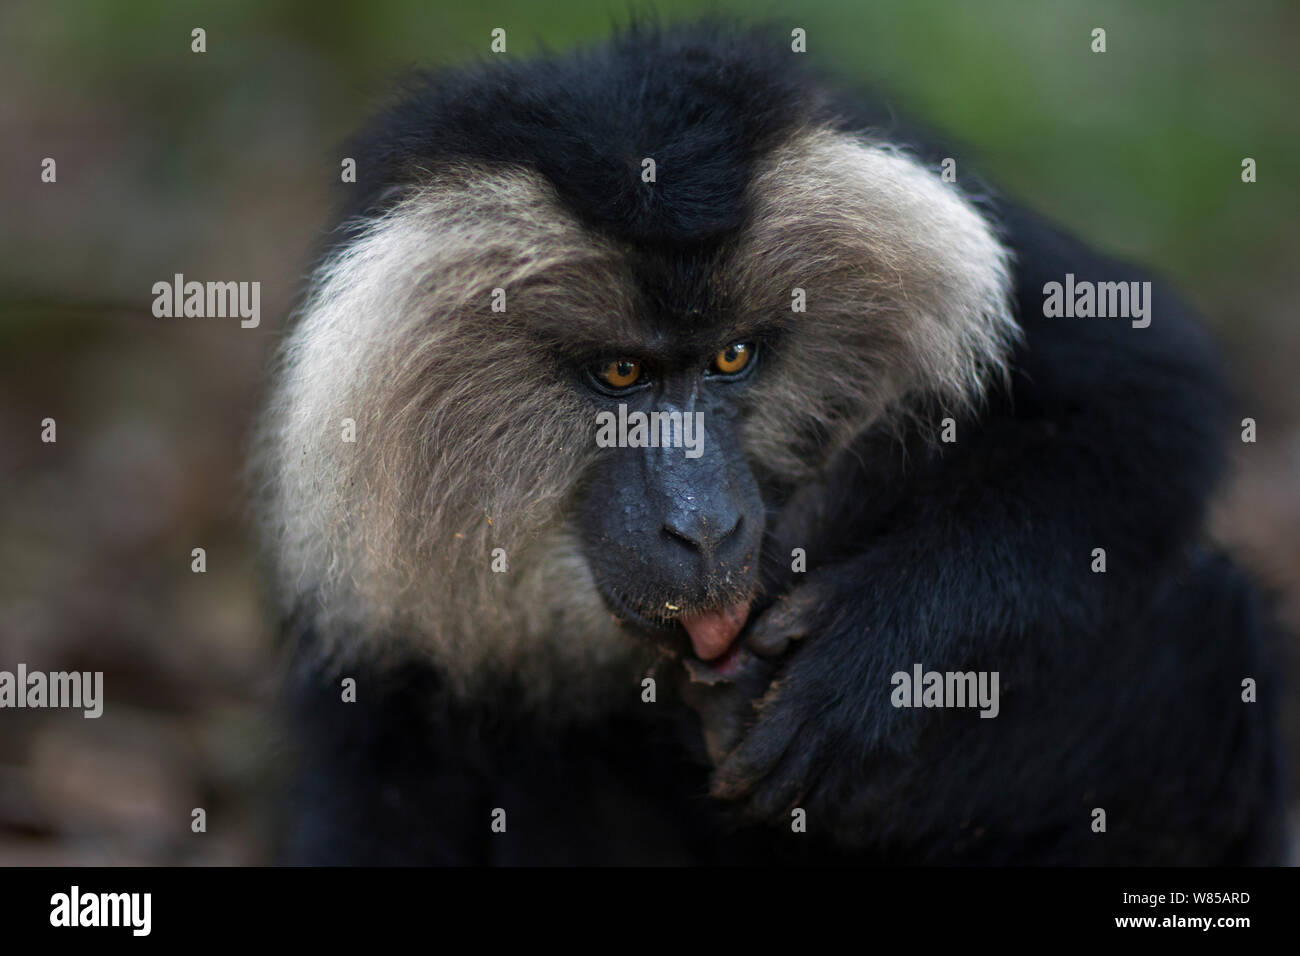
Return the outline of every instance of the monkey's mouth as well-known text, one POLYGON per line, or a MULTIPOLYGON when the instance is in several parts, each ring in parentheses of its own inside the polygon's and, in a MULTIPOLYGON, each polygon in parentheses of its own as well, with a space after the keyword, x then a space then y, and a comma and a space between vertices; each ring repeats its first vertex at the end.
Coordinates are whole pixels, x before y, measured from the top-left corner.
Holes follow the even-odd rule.
MULTIPOLYGON (((734 602, 702 607, 688 607, 666 602, 652 611, 640 610, 622 595, 607 591, 604 596, 615 616, 622 623, 631 624, 644 630, 662 644, 665 638, 671 639, 684 634, 696 656, 703 661, 714 661, 724 657, 733 647, 748 618, 753 599, 752 594, 734 602)), ((669 645, 668 650, 675 653, 677 649, 669 645)))

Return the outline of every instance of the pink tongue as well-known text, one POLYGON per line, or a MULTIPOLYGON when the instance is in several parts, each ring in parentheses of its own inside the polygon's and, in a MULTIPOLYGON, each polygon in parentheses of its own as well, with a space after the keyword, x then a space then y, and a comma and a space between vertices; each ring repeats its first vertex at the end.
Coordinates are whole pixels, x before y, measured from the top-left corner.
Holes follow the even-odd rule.
POLYGON ((749 607, 747 602, 723 609, 682 616, 681 622, 687 631, 696 654, 701 660, 710 661, 720 657, 728 650, 747 619, 749 607))

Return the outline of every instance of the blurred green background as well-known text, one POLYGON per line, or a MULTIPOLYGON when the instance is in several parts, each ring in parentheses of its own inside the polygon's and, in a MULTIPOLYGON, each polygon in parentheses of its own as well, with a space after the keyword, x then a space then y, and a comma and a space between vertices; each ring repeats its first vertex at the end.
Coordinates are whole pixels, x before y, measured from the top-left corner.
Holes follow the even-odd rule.
MULTIPOLYGON (((511 58, 601 37, 629 15, 625 3, 378 0, 354 5, 294 0, 141 3, 116 0, 9 2, 0 8, 0 524, 0 668, 104 669, 109 706, 98 722, 65 712, 0 712, 0 863, 257 862, 265 857, 268 797, 282 759, 266 715, 277 663, 246 520, 241 464, 266 362, 339 193, 339 143, 407 68, 487 58, 490 29, 506 28, 511 58), (152 284, 180 272, 195 278, 262 281, 262 327, 245 331, 229 320, 159 320, 151 316, 152 284), (190 573, 191 548, 207 548, 208 573, 190 573), (208 810, 208 833, 190 833, 191 808, 208 810), (39 422, 57 419, 58 444, 41 444, 39 422), (57 183, 40 182, 42 158, 57 159, 57 183), (207 53, 190 53, 192 28, 206 29, 207 53)), ((833 0, 797 3, 657 3, 664 21, 708 11, 807 29, 810 61, 884 90, 897 112, 959 137, 984 177, 1107 250, 1151 265, 1171 276, 1217 331, 1240 385, 1242 413, 1259 419, 1259 443, 1234 448, 1238 473, 1216 508, 1216 531, 1278 589, 1283 614, 1300 626, 1300 341, 1295 274, 1300 242, 1300 129, 1296 108, 1300 5, 1278 2, 993 0, 833 0), (1257 159, 1258 183, 1241 183, 1241 159, 1257 159), (1092 28, 1107 29, 1107 53, 1090 52, 1092 28)), ((1300 711, 1287 703, 1287 728, 1300 728, 1300 711)))

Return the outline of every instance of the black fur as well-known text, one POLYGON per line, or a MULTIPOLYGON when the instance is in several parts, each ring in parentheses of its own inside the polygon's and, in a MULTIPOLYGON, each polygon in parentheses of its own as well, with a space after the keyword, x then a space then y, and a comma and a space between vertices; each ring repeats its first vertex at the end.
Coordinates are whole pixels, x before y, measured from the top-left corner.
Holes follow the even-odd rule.
MULTIPOLYGON (((781 514, 778 489, 765 489, 773 508, 769 553, 787 555, 779 528, 796 528, 821 599, 798 624, 810 634, 780 667, 780 692, 724 769, 727 799, 713 799, 691 712, 662 706, 561 732, 512 711, 511 689, 471 704, 454 702, 435 673, 417 663, 361 675, 359 703, 340 706, 337 680, 304 641, 290 690, 303 758, 289 858, 302 862, 399 863, 733 862, 859 860, 879 862, 1232 864, 1277 862, 1283 849, 1267 621, 1251 583, 1203 542, 1206 505, 1222 474, 1221 449, 1235 433, 1210 341, 1184 307, 1157 281, 1151 327, 1136 331, 1124 320, 1043 318, 1043 284, 1065 276, 1104 281, 1151 278, 1090 251, 1017 207, 992 200, 988 209, 1015 255, 1015 295, 1025 336, 1009 379, 950 449, 870 434, 829 473, 815 507, 781 514), (1000 671, 1001 716, 983 721, 972 711, 893 709, 889 674, 914 662, 940 670, 1000 671), (491 808, 509 808, 509 837, 489 833, 491 808), (807 809, 810 834, 789 833, 789 806, 807 809), (1258 679, 1260 703, 1241 702, 1242 678, 1258 679), (1089 572, 1092 548, 1107 549, 1108 574, 1089 572), (1092 808, 1107 810, 1107 833, 1091 832, 1092 808)), ((849 106, 802 72, 784 40, 722 39, 710 31, 640 31, 580 54, 523 64, 513 61, 424 78, 359 139, 361 187, 347 215, 377 210, 421 169, 456 158, 533 166, 587 224, 639 246, 660 269, 663 322, 684 324, 710 250, 745 222, 742 196, 753 161, 796 122, 828 121, 850 129, 880 124, 880 115, 849 106), (636 190, 633 170, 645 154, 658 158, 662 190, 636 190)), ((909 140, 925 162, 948 154, 909 140)))

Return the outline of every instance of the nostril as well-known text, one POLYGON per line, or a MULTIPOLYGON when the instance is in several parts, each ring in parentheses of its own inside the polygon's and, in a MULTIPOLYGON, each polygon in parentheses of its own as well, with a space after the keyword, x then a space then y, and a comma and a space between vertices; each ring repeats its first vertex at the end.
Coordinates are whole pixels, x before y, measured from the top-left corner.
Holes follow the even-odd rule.
POLYGON ((691 533, 673 525, 665 523, 662 529, 664 535, 685 545, 694 550, 699 550, 702 546, 700 540, 691 533))
POLYGON ((716 532, 728 519, 712 520, 702 516, 694 516, 689 520, 678 522, 669 521, 664 523, 662 530, 667 537, 678 541, 697 551, 710 552, 719 544, 737 532, 742 524, 743 516, 737 514, 725 531, 716 532))

